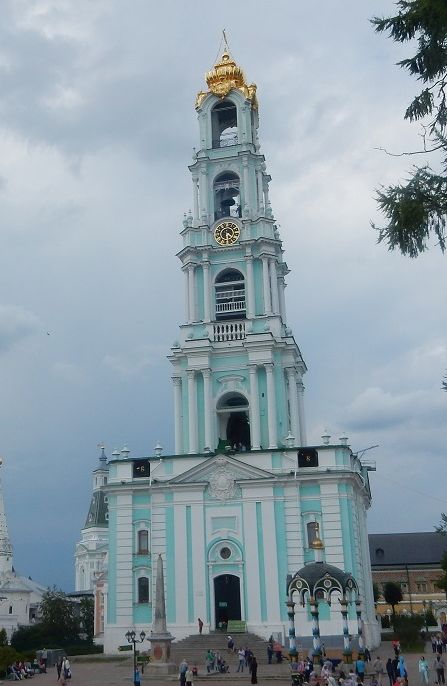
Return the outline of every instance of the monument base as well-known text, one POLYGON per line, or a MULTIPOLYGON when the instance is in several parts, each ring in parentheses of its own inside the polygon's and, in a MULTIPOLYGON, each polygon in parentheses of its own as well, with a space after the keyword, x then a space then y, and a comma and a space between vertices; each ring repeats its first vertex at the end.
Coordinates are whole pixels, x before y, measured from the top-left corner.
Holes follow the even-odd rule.
POLYGON ((178 674, 178 667, 173 663, 155 663, 151 662, 146 666, 144 675, 150 677, 154 677, 166 675, 178 674))

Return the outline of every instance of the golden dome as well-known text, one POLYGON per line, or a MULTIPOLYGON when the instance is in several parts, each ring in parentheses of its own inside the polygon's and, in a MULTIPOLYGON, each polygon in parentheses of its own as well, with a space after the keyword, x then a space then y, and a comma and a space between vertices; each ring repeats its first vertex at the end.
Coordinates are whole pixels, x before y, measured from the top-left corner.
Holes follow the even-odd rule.
POLYGON ((325 546, 324 545, 323 541, 317 536, 317 538, 315 538, 311 545, 312 548, 315 549, 323 550, 325 546))
POLYGON ((247 84, 242 70, 231 57, 227 49, 225 49, 220 60, 214 66, 212 70, 206 73, 205 78, 209 89, 207 92, 201 91, 198 93, 196 101, 196 108, 200 107, 201 104, 207 95, 211 93, 223 99, 232 90, 238 90, 242 92, 246 98, 250 100, 254 108, 257 108, 256 89, 256 84, 247 84))

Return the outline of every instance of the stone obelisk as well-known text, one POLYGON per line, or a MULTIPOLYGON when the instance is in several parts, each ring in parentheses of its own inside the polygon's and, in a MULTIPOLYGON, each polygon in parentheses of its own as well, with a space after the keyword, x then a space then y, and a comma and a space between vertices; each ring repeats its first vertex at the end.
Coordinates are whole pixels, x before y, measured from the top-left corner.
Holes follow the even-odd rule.
POLYGON ((147 672, 152 675, 159 674, 169 674, 177 672, 177 667, 174 663, 170 662, 171 644, 174 637, 167 631, 166 618, 164 583, 163 564, 161 555, 159 555, 157 560, 155 609, 152 629, 150 638, 151 644, 151 661, 148 666, 147 672))

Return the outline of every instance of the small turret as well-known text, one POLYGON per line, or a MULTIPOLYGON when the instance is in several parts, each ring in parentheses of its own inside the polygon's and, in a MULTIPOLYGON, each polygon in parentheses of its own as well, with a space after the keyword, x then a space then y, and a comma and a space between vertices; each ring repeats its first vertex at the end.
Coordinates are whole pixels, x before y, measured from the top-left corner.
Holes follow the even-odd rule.
MULTIPOLYGON (((6 518, 3 495, 2 483, 0 477, 0 574, 5 574, 12 573, 13 569, 13 549, 9 537, 6 518)), ((0 468, 3 463, 3 461, 0 457, 0 468)))

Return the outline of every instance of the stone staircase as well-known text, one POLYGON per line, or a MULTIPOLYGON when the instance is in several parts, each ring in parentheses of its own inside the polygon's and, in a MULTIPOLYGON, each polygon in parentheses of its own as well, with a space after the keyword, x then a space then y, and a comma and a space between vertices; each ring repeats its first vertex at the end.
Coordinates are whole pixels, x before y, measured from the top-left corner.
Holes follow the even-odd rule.
POLYGON ((197 666, 199 677, 209 676, 214 680, 226 679, 229 677, 233 680, 238 677, 248 680, 250 675, 246 666, 243 673, 237 673, 238 661, 237 648, 247 646, 253 651, 258 663, 258 677, 279 678, 290 678, 290 668, 287 662, 276 664, 268 664, 267 649, 267 641, 251 633, 232 634, 235 644, 235 652, 229 652, 227 648, 227 634, 220 632, 211 632, 207 634, 193 634, 182 640, 173 643, 171 647, 171 660, 178 665, 184 658, 192 666, 197 666), (209 649, 219 652, 230 668, 230 674, 213 673, 211 676, 207 674, 205 657, 209 649))

